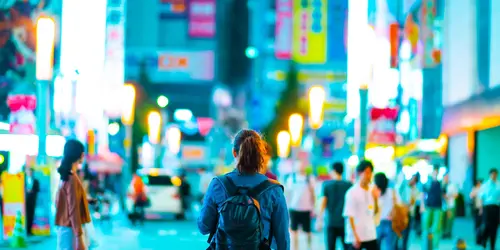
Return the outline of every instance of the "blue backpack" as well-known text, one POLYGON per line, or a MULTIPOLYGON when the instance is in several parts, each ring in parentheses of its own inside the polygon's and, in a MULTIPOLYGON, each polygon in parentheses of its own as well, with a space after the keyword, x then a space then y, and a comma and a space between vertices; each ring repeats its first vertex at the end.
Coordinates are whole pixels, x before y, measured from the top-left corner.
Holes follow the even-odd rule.
POLYGON ((269 250, 272 242, 272 224, 271 226, 268 239, 264 239, 263 228, 259 199, 260 195, 267 190, 275 186, 279 186, 283 189, 280 184, 269 180, 264 181, 253 188, 240 187, 236 186, 232 180, 226 175, 221 177, 217 177, 221 182, 226 190, 228 197, 218 209, 218 223, 216 231, 209 236, 208 242, 211 246, 207 249, 226 250, 269 250), (214 235, 217 239, 212 241, 214 235))

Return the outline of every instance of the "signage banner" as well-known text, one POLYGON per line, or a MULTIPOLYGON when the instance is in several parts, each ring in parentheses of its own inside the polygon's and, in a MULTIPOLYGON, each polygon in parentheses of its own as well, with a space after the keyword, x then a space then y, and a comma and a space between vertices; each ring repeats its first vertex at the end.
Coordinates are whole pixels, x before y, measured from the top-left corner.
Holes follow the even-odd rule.
POLYGON ((159 3, 159 7, 160 19, 181 18, 182 18, 186 17, 187 11, 187 0, 160 0, 159 3))
POLYGON ((370 111, 370 119, 369 134, 368 143, 372 144, 381 145, 385 145, 390 146, 395 144, 397 139, 396 126, 396 121, 398 117, 398 109, 394 108, 383 108, 385 109, 377 108, 372 108, 370 111))
POLYGON ((292 49, 292 42, 293 20, 293 0, 276 0, 276 18, 275 41, 275 54, 276 58, 286 60, 291 59, 292 49))
POLYGON ((421 30, 420 34, 421 36, 421 40, 423 44, 423 67, 427 68, 435 66, 435 62, 433 54, 435 48, 434 39, 434 21, 436 17, 436 0, 422 0, 422 8, 421 12, 422 16, 421 26, 421 30))
POLYGON ((327 32, 327 0, 293 0, 293 37, 292 54, 293 58, 297 63, 304 64, 323 64, 326 62, 327 32))
POLYGON ((327 50, 328 54, 328 62, 339 62, 345 65, 347 71, 347 42, 348 20, 348 0, 329 0, 328 3, 329 4, 328 9, 328 46, 327 50))
POLYGON ((22 225, 24 226, 26 221, 25 218, 25 177, 24 173, 12 174, 6 173, 8 172, 3 172, 1 176, 2 183, 3 189, 3 237, 6 241, 13 235, 16 219, 17 213, 21 211, 21 217, 22 225))
POLYGON ((131 49, 127 51, 126 59, 127 79, 135 79, 139 76, 140 64, 144 62, 148 71, 150 79, 156 83, 182 83, 210 81, 214 81, 214 52, 210 50, 206 51, 181 51, 177 50, 173 51, 144 51, 131 49))
POLYGON ((215 36, 216 28, 216 5, 215 0, 191 0, 189 6, 189 22, 188 33, 190 37, 197 38, 212 38, 215 36))
POLYGON ((40 190, 37 197, 35 209, 35 214, 32 231, 34 235, 41 236, 49 236, 51 232, 50 230, 51 218, 51 206, 52 202, 51 191, 51 168, 54 166, 41 166, 36 168, 36 174, 35 178, 37 178, 40 186, 40 190))

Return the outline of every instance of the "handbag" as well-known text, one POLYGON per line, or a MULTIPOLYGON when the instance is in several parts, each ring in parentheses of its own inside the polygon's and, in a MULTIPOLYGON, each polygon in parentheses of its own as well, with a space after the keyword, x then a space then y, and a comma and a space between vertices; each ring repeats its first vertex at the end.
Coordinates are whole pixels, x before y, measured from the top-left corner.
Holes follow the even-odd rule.
POLYGON ((98 241, 97 236, 93 222, 91 220, 91 222, 83 224, 83 228, 84 240, 85 245, 88 246, 89 249, 97 248, 99 246, 99 242, 98 241))

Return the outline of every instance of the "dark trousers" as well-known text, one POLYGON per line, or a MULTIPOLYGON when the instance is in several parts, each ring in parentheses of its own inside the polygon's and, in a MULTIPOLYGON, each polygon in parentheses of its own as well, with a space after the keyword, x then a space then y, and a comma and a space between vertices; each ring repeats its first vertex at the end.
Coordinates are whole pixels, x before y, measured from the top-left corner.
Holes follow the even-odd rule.
POLYGON ((350 247, 351 250, 379 250, 379 247, 377 239, 372 241, 362 242, 359 248, 355 248, 352 244, 350 247))
POLYGON ((483 207, 483 222, 485 227, 484 236, 485 240, 483 246, 486 247, 487 242, 490 241, 490 249, 494 250, 496 245, 497 232, 500 220, 500 206, 496 205, 487 205, 483 207))
POLYGON ((336 245, 337 240, 339 237, 343 245, 343 249, 345 250, 349 249, 349 245, 345 243, 345 231, 344 227, 328 227, 326 233, 328 250, 337 250, 336 245))
POLYGON ((32 229, 34 222, 35 212, 35 208, 36 200, 33 198, 28 198, 26 204, 26 219, 27 233, 31 235, 32 233, 32 229))
POLYGON ((138 201, 136 201, 133 207, 133 211, 131 219, 131 222, 135 225, 138 220, 141 224, 144 224, 145 216, 145 206, 144 202, 138 201))

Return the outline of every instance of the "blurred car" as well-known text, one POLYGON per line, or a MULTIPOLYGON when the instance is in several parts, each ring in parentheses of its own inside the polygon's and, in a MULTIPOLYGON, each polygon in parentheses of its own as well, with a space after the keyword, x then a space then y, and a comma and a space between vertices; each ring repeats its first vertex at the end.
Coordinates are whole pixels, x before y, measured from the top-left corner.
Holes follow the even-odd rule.
MULTIPOLYGON (((181 219, 184 214, 180 194, 181 179, 165 169, 152 168, 150 169, 141 169, 136 173, 141 176, 146 186, 147 194, 150 204, 145 210, 146 218, 150 219, 161 218, 162 215, 169 214, 173 214, 177 219, 181 219)), ((130 212, 133 206, 133 200, 127 197, 127 206, 130 212)))

